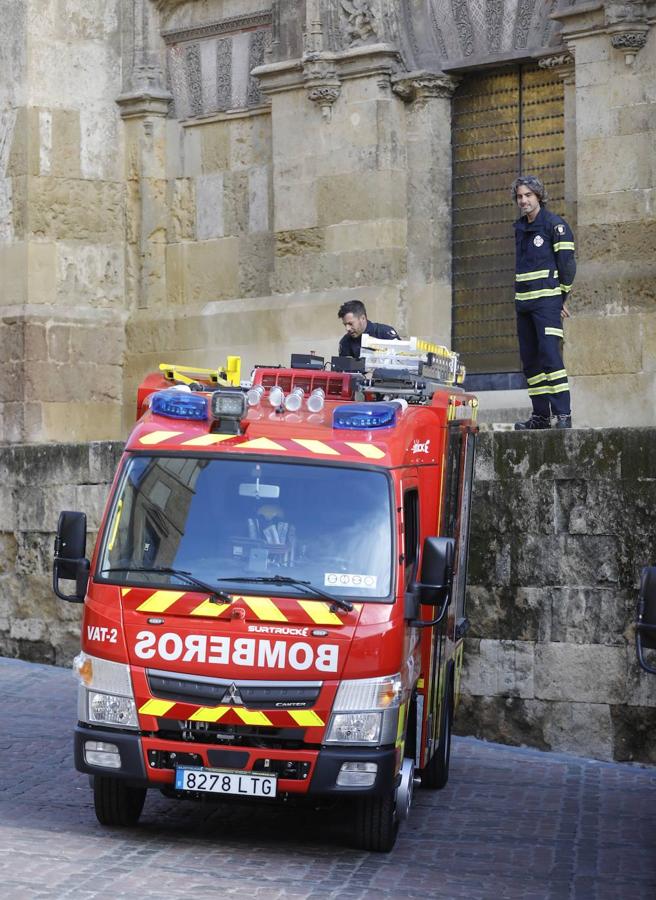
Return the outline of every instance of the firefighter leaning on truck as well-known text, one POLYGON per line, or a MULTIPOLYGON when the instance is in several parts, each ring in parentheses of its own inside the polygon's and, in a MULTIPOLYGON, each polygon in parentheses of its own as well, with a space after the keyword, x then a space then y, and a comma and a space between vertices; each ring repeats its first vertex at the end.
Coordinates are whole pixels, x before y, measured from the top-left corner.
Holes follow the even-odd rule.
POLYGON ((569 316, 566 304, 576 273, 574 237, 570 227, 563 219, 546 208, 547 193, 541 181, 535 176, 528 175, 517 178, 510 188, 521 214, 514 224, 516 245, 515 300, 520 354, 533 409, 529 420, 515 423, 516 430, 550 429, 552 415, 556 418, 555 428, 571 428, 570 390, 562 356, 563 320, 569 316))

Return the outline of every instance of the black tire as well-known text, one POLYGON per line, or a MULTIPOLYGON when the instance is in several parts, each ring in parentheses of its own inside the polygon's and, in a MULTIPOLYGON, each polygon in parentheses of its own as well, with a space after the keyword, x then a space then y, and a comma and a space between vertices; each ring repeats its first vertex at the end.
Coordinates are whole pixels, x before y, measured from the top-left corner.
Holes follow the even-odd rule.
POLYGON ((131 787, 122 780, 103 776, 94 776, 93 782, 94 802, 96 816, 101 825, 114 826, 129 826, 134 825, 138 822, 144 805, 147 789, 131 787))
POLYGON ((436 751, 421 775, 421 781, 422 787, 438 790, 444 788, 448 782, 449 772, 453 713, 453 694, 452 681, 450 678, 441 714, 440 737, 436 751))
POLYGON ((364 797, 356 801, 356 808, 354 825, 355 839, 356 846, 365 850, 377 852, 388 852, 392 850, 396 841, 399 825, 398 818, 396 814, 396 801, 395 792, 382 796, 364 797))

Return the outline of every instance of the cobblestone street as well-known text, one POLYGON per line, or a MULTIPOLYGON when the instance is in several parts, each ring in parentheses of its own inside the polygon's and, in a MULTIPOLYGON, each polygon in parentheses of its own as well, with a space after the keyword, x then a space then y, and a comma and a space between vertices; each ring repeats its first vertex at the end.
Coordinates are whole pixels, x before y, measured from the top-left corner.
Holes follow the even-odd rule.
POLYGON ((170 800, 150 792, 139 828, 106 830, 97 823, 86 777, 75 772, 72 763, 72 730, 75 718, 75 681, 68 670, 0 658, 0 682, 3 696, 0 736, 3 763, 0 790, 0 896, 10 898, 160 898, 233 897, 367 900, 371 898, 519 898, 652 899, 656 894, 656 770, 499 746, 462 738, 454 739, 450 782, 442 792, 417 791, 410 818, 401 831, 395 850, 386 856, 351 850, 343 810, 320 812, 288 807, 210 806, 170 800))

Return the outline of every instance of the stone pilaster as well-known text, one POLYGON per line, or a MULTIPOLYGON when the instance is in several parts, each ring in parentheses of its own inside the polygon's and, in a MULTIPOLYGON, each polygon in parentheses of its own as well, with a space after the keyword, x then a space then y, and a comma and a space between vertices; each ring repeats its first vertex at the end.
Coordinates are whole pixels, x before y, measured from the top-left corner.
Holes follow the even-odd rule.
POLYGON ((451 282, 452 162, 451 139, 451 100, 458 83, 456 78, 439 73, 421 71, 399 75, 392 79, 393 91, 406 103, 407 134, 407 279, 403 294, 403 330, 410 334, 429 335, 441 344, 450 345, 452 298, 451 282))
POLYGON ((656 31, 653 26, 655 4, 637 2, 607 3, 562 8, 555 16, 562 24, 562 38, 575 60, 575 137, 578 195, 576 232, 579 269, 570 305, 574 314, 566 327, 566 364, 571 377, 574 412, 579 411, 578 423, 596 425, 606 422, 651 424, 656 420, 652 404, 642 401, 656 392, 656 314, 653 302, 653 285, 656 279, 656 222, 653 211, 656 194, 656 173, 654 169, 653 114, 655 107, 652 88, 656 74, 656 31))

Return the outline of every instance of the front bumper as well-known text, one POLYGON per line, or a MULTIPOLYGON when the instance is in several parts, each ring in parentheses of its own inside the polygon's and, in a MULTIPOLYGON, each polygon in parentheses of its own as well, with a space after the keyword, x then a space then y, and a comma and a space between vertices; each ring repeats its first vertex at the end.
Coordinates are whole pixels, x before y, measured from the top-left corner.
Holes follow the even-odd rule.
POLYGON ((299 772, 295 778, 286 778, 280 773, 278 780, 278 794, 308 795, 313 797, 343 795, 379 795, 387 793, 396 786, 397 751, 395 747, 369 748, 343 746, 323 748, 319 750, 277 750, 248 747, 169 741, 143 736, 137 733, 94 728, 79 724, 75 730, 74 743, 75 765, 78 771, 93 775, 101 775, 125 780, 136 786, 155 788, 164 788, 174 783, 174 758, 181 764, 245 771, 284 770, 285 763, 294 763, 299 772), (343 762, 374 762, 378 765, 375 782, 369 787, 337 786, 337 778, 343 762), (103 741, 118 746, 121 762, 120 768, 107 768, 88 764, 84 757, 84 741, 103 741))

